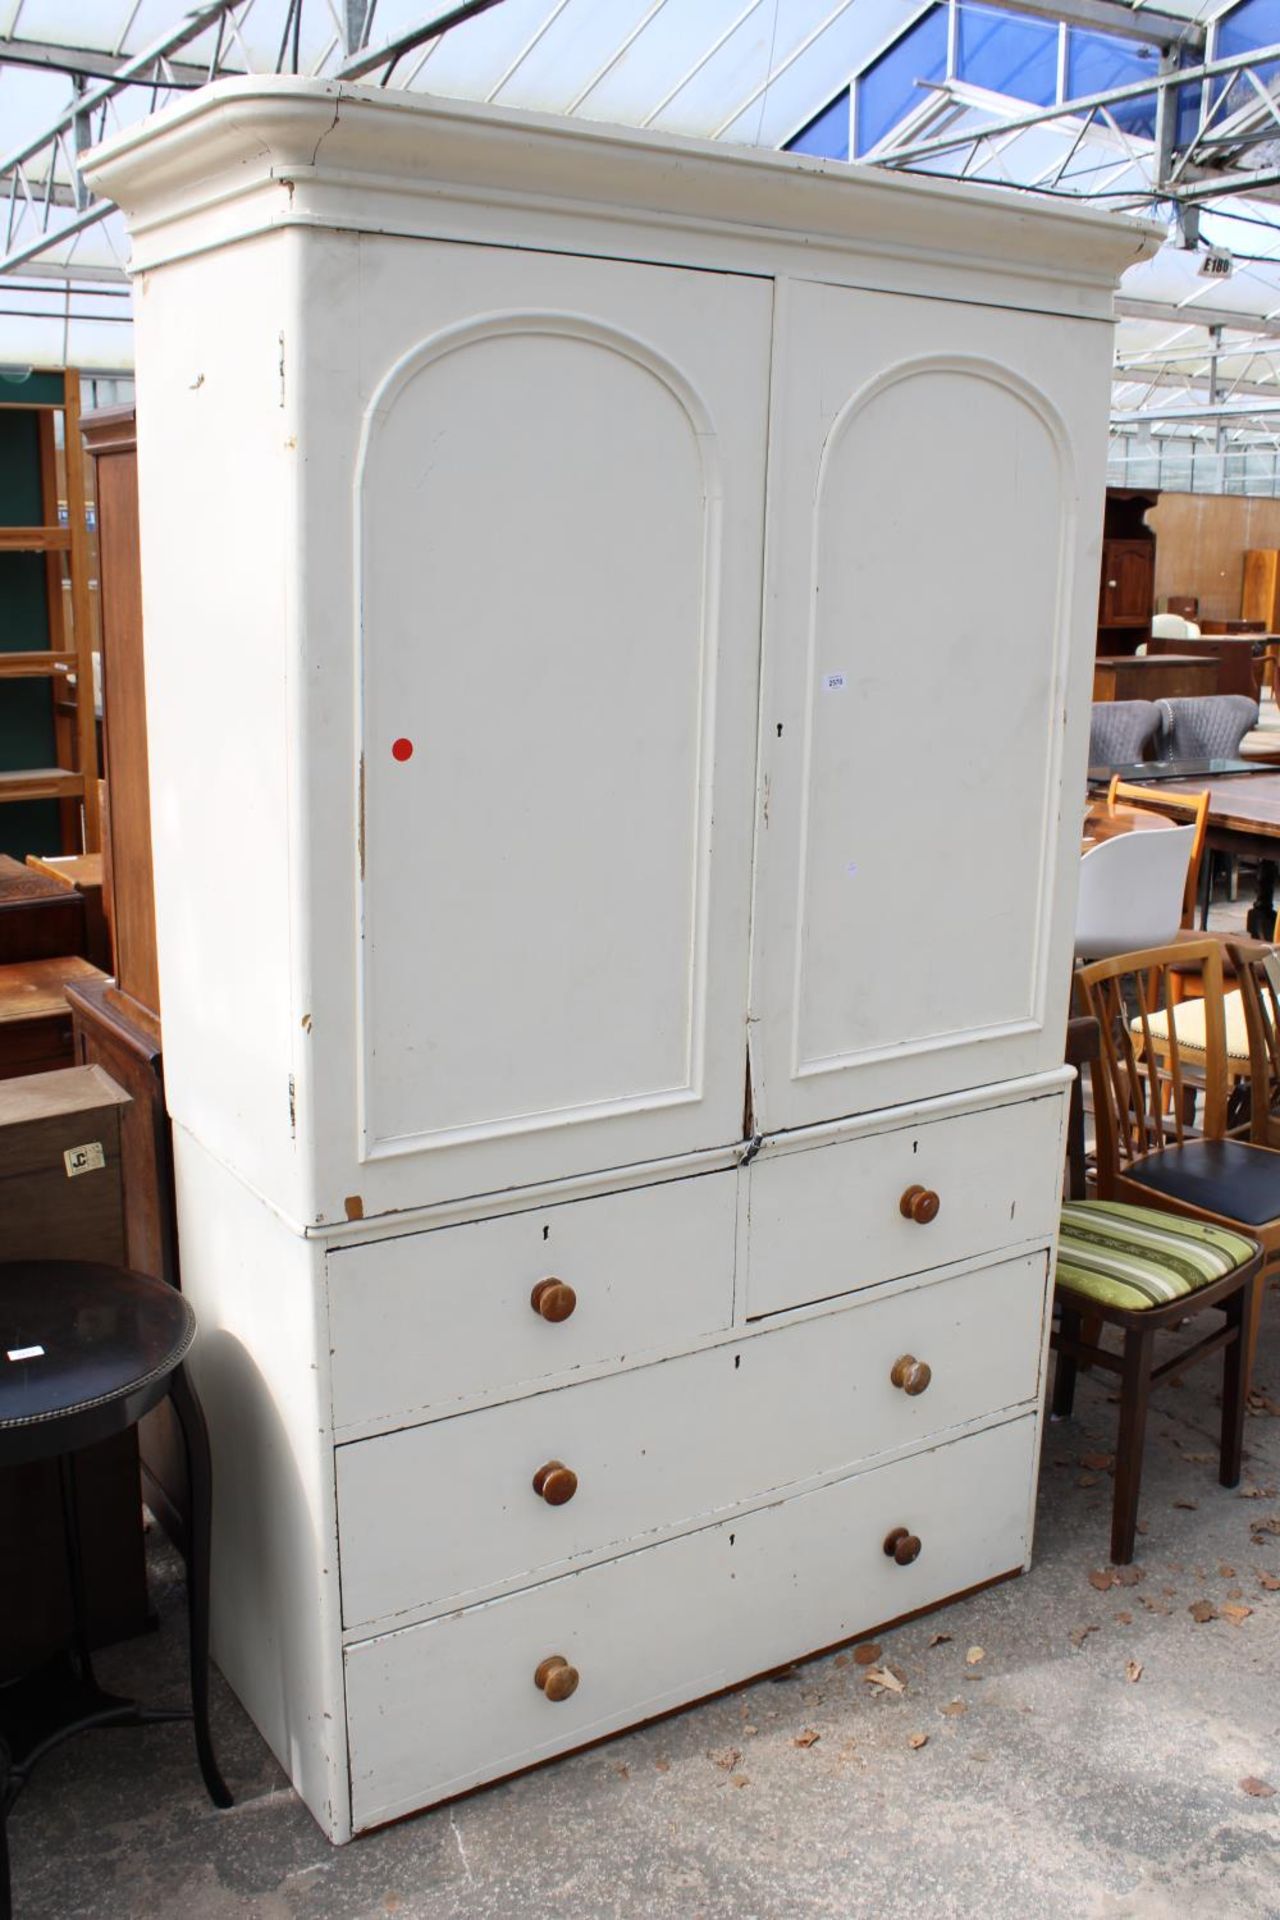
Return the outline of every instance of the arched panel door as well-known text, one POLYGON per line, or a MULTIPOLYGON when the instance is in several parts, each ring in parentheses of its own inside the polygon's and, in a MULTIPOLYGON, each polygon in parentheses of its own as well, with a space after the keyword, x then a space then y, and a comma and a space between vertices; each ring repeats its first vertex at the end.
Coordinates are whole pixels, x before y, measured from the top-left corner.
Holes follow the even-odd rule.
POLYGON ((734 1139, 740 1130, 750 856, 749 790, 758 648, 752 578, 758 582, 769 295, 753 281, 713 289, 709 307, 689 296, 700 277, 582 262, 499 261, 509 302, 470 314, 430 335, 389 374, 372 410, 360 482, 364 791, 362 1117, 366 1156, 450 1153, 452 1190, 480 1189, 659 1157, 734 1139), (555 303, 510 302, 523 277, 530 292, 556 292, 555 303))
POLYGON ((1082 657, 1072 667, 1073 631, 1092 611, 1093 567, 1079 540, 1081 440, 1090 502, 1101 490, 1104 330, 1088 323, 818 286, 789 289, 779 335, 771 460, 752 1038, 757 1127, 766 1133, 1005 1079, 1059 1064, 1070 955, 1067 928, 1080 823, 1061 802, 1064 771, 1082 786, 1074 733, 1065 732, 1069 687, 1079 703, 1082 657))

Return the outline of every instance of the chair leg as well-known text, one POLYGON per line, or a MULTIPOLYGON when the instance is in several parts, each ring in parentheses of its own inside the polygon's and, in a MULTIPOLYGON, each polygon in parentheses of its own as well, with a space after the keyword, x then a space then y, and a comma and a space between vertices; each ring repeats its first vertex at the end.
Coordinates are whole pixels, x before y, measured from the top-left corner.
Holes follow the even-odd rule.
POLYGON ((1133 1557, 1153 1352, 1154 1334, 1147 1329, 1132 1329, 1125 1331, 1121 1385, 1121 1416, 1117 1443, 1111 1543, 1111 1558, 1114 1565, 1128 1565, 1133 1557))
POLYGON ((211 1546, 212 1472, 207 1428, 201 1406, 181 1365, 171 1375, 170 1395, 183 1437, 187 1459, 190 1493, 187 1564, 192 1710, 198 1760, 206 1789, 215 1805, 224 1809, 234 1802, 219 1772, 213 1750, 208 1717, 209 1571, 211 1546))
POLYGON ((1235 1328, 1236 1338, 1224 1350, 1220 1455, 1220 1484, 1226 1487, 1238 1486, 1241 1475, 1245 1410, 1248 1376, 1247 1323, 1254 1293, 1258 1286, 1258 1278, 1255 1274, 1226 1303, 1225 1311, 1228 1326, 1235 1328))
MULTIPOLYGON (((1102 1337, 1103 1322, 1100 1316, 1087 1315, 1081 1317, 1080 1328, 1081 1338, 1086 1345, 1098 1346, 1102 1337)), ((1086 1358, 1078 1362, 1079 1371, 1092 1372, 1092 1362, 1086 1358)))
POLYGON ((1246 1395, 1252 1382, 1264 1292, 1264 1284, 1269 1272, 1264 1268, 1248 1285, 1249 1300, 1245 1309, 1244 1326, 1244 1378, 1242 1391, 1246 1395))
MULTIPOLYGON (((1073 1409, 1077 1370, 1077 1359, 1059 1349, 1057 1350, 1051 1410, 1051 1417, 1056 1419, 1069 1417, 1073 1409)), ((1081 1317, 1077 1311, 1062 1306, 1060 1310, 1060 1334, 1076 1340, 1080 1337, 1081 1317)))

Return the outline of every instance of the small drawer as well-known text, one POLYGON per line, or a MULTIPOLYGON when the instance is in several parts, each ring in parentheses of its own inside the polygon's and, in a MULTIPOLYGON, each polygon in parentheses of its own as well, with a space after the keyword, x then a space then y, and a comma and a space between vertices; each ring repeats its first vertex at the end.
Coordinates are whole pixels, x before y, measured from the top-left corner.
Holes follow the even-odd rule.
POLYGON ((1065 1095, 1056 1093, 1025 1102, 961 1114, 806 1149, 782 1144, 771 1154, 768 1144, 751 1166, 746 1284, 747 1316, 753 1319, 1053 1234, 1056 1224, 1064 1146, 1065 1095))
POLYGON ((1027 1417, 558 1580, 349 1647, 345 1660, 354 1828, 363 1830, 702 1697, 1014 1570, 1027 1560, 1037 1421, 1027 1417), (894 1537, 920 1543, 918 1555, 903 1565, 884 1551, 894 1537), (545 1692, 534 1680, 544 1662, 562 1661, 545 1692))
POLYGON ((768 1331, 712 1349, 337 1448, 337 1478, 344 1623, 357 1628, 413 1610, 454 1605, 511 1582, 543 1579, 657 1533, 675 1530, 757 1498, 1033 1400, 1038 1393, 1047 1279, 1047 1256, 1035 1254, 768 1331))
POLYGON ((530 1382, 691 1342, 732 1324, 737 1176, 728 1171, 332 1250, 327 1260, 334 1428, 426 1411, 480 1394, 497 1398, 530 1382), (530 1304, 534 1288, 552 1277, 570 1292, 543 1303, 557 1315, 573 1301, 567 1318, 546 1318, 530 1304))

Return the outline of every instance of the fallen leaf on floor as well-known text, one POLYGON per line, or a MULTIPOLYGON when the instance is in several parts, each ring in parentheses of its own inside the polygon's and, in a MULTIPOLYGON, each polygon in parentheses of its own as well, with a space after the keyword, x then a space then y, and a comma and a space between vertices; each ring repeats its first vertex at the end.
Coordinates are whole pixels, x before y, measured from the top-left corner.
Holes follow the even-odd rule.
POLYGON ((1097 1486, 1100 1482, 1100 1476, 1092 1473, 1080 1474, 1076 1484, 1082 1488, 1091 1488, 1097 1486))
POLYGON ((1090 1471, 1099 1473, 1108 1471, 1114 1466, 1114 1456, 1109 1454, 1094 1452, 1081 1455, 1079 1464, 1084 1468, 1090 1471))
POLYGON ((1225 1563, 1219 1563, 1218 1572, 1221 1577, 1225 1579, 1234 1579, 1236 1576, 1236 1568, 1225 1563))
POLYGON ((1129 1565, 1117 1569, 1114 1574, 1114 1580, 1116 1585, 1124 1587, 1134 1587, 1144 1579, 1144 1571, 1139 1565, 1129 1565))
POLYGON ((758 1729, 756 1725, 748 1723, 743 1725, 742 1730, 743 1735, 749 1737, 757 1735, 758 1729))
POLYGON ((890 1669, 871 1667, 866 1670, 864 1678, 867 1682, 885 1691, 900 1694, 906 1691, 906 1682, 890 1669))
POLYGON ((1118 1624, 1127 1625, 1132 1624, 1132 1614, 1124 1610, 1120 1610, 1115 1613, 1113 1617, 1118 1624))
POLYGON ((948 1633, 939 1632, 931 1635, 929 1642, 929 1647, 932 1648, 938 1645, 950 1642, 954 1636, 948 1633))
POLYGON ((1147 1535, 1149 1531, 1149 1527, 1147 1523, 1143 1522, 1137 1522, 1135 1528, 1136 1533, 1143 1536, 1147 1535))
POLYGON ((1170 1608, 1164 1601, 1151 1596, 1144 1595, 1140 1597, 1143 1605, 1150 1612, 1155 1614, 1166 1615, 1170 1614, 1170 1608))
POLYGON ((1244 1598, 1243 1589, 1238 1586, 1227 1590, 1226 1598, 1231 1601, 1239 1601, 1244 1598))
POLYGON ((1222 1606, 1220 1610, 1222 1617, 1227 1618, 1233 1625, 1240 1626, 1252 1613, 1252 1608, 1244 1605, 1227 1604, 1222 1606))
POLYGON ((731 1770, 737 1763, 741 1756, 738 1749, 731 1747, 719 1750, 709 1750, 708 1755, 718 1767, 726 1771, 731 1770))
POLYGON ((618 1777, 624 1780, 630 1779, 630 1769, 628 1764, 624 1762, 613 1762, 613 1770, 618 1777))
POLYGON ((1070 1637, 1073 1645, 1077 1647, 1081 1646, 1089 1635, 1096 1633, 1100 1630, 1096 1624, 1089 1624, 1073 1630, 1070 1637))
POLYGON ((748 1776, 738 1773, 731 1776, 731 1785, 735 1788, 743 1788, 750 1784, 748 1776))
POLYGON ((1127 1681, 1135 1683, 1141 1679, 1143 1671, 1143 1665, 1131 1658, 1126 1664, 1125 1672, 1127 1681))
POLYGON ((973 1646, 968 1649, 966 1656, 966 1663, 971 1666, 978 1665, 985 1657, 985 1650, 979 1646, 973 1646))
POLYGON ((865 1643, 855 1648, 853 1657, 857 1665, 865 1667, 876 1664, 882 1657, 882 1647, 876 1643, 865 1643))
POLYGON ((1101 1592, 1108 1591, 1115 1583, 1115 1574, 1108 1570, 1095 1570, 1090 1572, 1088 1576, 1089 1582, 1095 1589, 1101 1592))
POLYGON ((1256 1535, 1269 1534, 1275 1535, 1280 1533, 1280 1517, 1272 1515, 1260 1520, 1256 1520, 1250 1523, 1252 1533, 1256 1535))
POLYGON ((1264 1488, 1255 1486, 1238 1489, 1237 1497, 1244 1499, 1257 1499, 1270 1497, 1264 1488))
POLYGON ((1238 1784, 1245 1793, 1254 1797, 1265 1798, 1274 1797, 1277 1791, 1275 1787, 1256 1777, 1250 1776, 1243 1779, 1238 1784))
POLYGON ((1192 1511, 1198 1510, 1198 1503, 1196 1500, 1187 1498, 1180 1498, 1174 1500, 1172 1504, 1174 1508, 1192 1511))
POLYGON ((811 1728, 807 1728, 798 1736, 793 1737, 791 1744, 796 1747, 803 1748, 808 1748, 816 1744, 821 1737, 819 1732, 811 1728))
POLYGON ((1262 1573, 1259 1577, 1261 1588, 1270 1591, 1280 1591, 1280 1576, 1269 1573, 1262 1573))
POLYGON ((956 1699, 942 1707, 940 1711, 945 1716, 952 1717, 961 1715, 967 1712, 967 1704, 961 1700, 956 1699))
POLYGON ((670 1763, 664 1759, 657 1759, 654 1764, 655 1770, 661 1773, 666 1773, 670 1771, 670 1763))
POLYGON ((918 1750, 924 1747, 928 1742, 929 1734, 922 1732, 917 1732, 910 1735, 908 1739, 908 1746, 913 1750, 918 1750))
POLYGON ((843 1668, 849 1666, 849 1655, 841 1653, 835 1656, 833 1664, 835 1668, 843 1668))
POLYGON ((1202 1599, 1191 1604, 1188 1610, 1195 1621, 1201 1624, 1209 1622, 1217 1617, 1217 1609, 1208 1600, 1202 1599))
POLYGON ((1183 1453, 1182 1458, 1190 1463, 1205 1464, 1211 1464, 1217 1461, 1219 1456, 1211 1452, 1192 1452, 1188 1451, 1183 1453))

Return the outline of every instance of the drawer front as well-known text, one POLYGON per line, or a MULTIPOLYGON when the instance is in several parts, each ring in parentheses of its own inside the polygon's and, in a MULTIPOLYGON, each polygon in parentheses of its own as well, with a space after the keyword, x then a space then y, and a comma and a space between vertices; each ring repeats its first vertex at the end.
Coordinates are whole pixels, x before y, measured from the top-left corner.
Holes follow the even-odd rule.
POLYGON ((747 1314, 753 1318, 839 1295, 1050 1234, 1055 1230, 1062 1168, 1064 1095, 1054 1095, 806 1149, 761 1154, 750 1169, 750 1222, 746 1279, 747 1314), (904 1197, 913 1187, 938 1197, 938 1208, 932 1219, 910 1219, 902 1210, 904 1197))
POLYGON ((737 1176, 730 1171, 335 1250, 327 1257, 335 1428, 425 1410, 481 1394, 497 1396, 533 1381, 583 1367, 683 1344, 732 1325, 737 1176), (571 1286, 577 1301, 569 1318, 548 1322, 530 1306, 531 1290, 550 1276, 571 1286))
POLYGON ((346 1674, 354 1827, 364 1829, 708 1694, 1020 1567, 1026 1562, 1037 1422, 1028 1417, 680 1538, 434 1621, 360 1643, 346 1652, 346 1674), (533 1682, 539 1663, 558 1654, 578 1671, 579 1685, 567 1699, 551 1700, 533 1682), (922 1542, 918 1559, 901 1567, 882 1550, 888 1533, 904 1526, 922 1542))
POLYGON ((578 1559, 596 1557, 767 1494, 1031 1400, 1038 1390, 1048 1260, 1040 1253, 769 1331, 714 1349, 337 1448, 344 1624, 357 1627, 417 1608, 440 1607, 515 1580, 545 1579, 578 1559), (556 1461, 571 1470, 578 1484, 564 1504, 551 1505, 533 1489, 537 1469, 556 1461), (918 1370, 895 1386, 894 1365, 908 1356, 930 1368, 931 1378, 918 1370))

